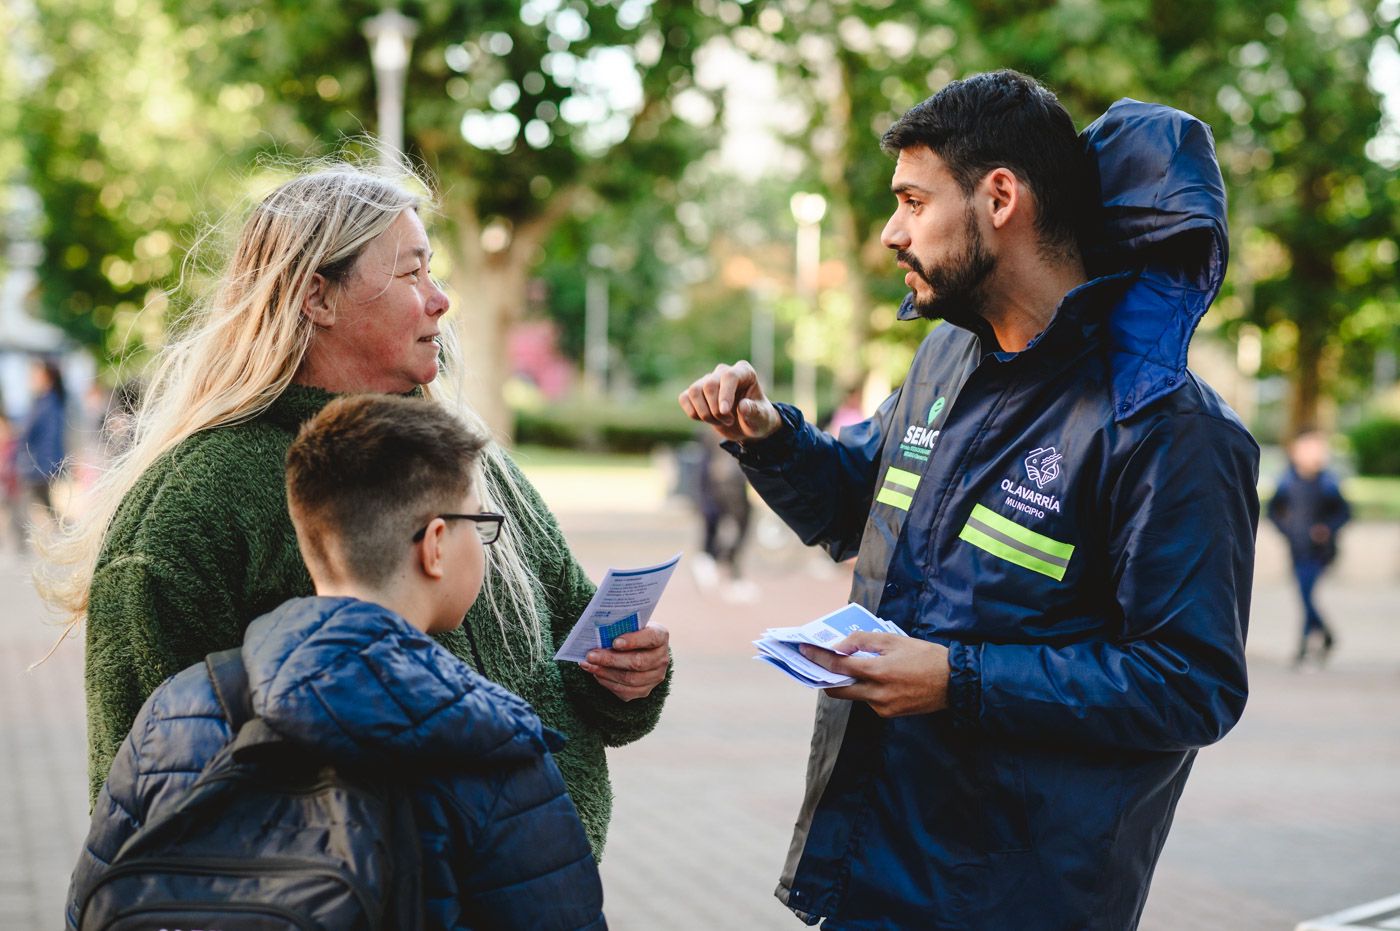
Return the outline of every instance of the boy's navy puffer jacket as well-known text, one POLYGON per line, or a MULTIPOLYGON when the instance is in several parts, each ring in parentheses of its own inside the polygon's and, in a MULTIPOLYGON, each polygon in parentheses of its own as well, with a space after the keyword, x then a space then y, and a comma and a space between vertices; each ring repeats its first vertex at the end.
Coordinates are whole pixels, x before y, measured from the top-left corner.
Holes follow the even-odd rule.
MULTIPOLYGON (((587 839, 549 750, 563 743, 520 698, 480 676, 398 616, 379 606, 350 598, 311 597, 290 601, 249 625, 242 650, 255 712, 285 737, 314 747, 341 764, 394 760, 407 780, 431 770, 412 790, 423 852, 423 883, 429 927, 446 929, 497 927, 548 929, 604 928, 601 885, 587 839)), ((90 831, 70 886, 67 925, 74 928, 82 895, 100 876, 126 840, 165 805, 178 798, 232 736, 202 663, 167 680, 145 703, 98 799, 90 831)))

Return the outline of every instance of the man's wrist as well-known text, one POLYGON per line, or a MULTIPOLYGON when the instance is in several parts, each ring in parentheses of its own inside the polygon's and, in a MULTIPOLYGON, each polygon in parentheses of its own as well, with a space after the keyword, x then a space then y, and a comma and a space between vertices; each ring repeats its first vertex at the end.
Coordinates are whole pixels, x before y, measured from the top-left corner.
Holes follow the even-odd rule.
POLYGON ((796 432, 791 413, 792 409, 787 405, 780 404, 776 405, 780 418, 780 423, 776 430, 763 438, 754 438, 741 441, 726 441, 721 444, 722 448, 738 458, 744 465, 759 466, 776 463, 789 457, 793 449, 796 432))

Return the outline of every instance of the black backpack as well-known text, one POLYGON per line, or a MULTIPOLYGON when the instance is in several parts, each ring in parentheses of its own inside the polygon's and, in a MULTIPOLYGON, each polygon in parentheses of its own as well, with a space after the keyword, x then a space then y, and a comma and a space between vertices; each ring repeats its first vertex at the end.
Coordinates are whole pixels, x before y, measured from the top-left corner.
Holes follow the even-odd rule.
POLYGON ((83 897, 78 925, 81 930, 150 931, 169 929, 362 931, 422 928, 421 853, 408 792, 395 786, 387 774, 332 765, 313 751, 281 737, 261 719, 252 715, 246 672, 238 649, 211 654, 206 659, 209 675, 235 736, 208 764, 187 791, 129 838, 108 868, 83 897))

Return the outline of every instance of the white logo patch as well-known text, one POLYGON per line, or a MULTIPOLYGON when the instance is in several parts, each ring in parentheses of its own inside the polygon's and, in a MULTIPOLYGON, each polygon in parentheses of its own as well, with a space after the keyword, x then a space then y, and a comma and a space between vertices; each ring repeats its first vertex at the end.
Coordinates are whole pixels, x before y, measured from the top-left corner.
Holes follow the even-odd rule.
POLYGON ((1057 453, 1054 447, 1034 449, 1024 460, 1026 472, 1030 480, 1036 483, 1037 488, 1043 488, 1057 478, 1060 474, 1059 465, 1063 455, 1057 453))

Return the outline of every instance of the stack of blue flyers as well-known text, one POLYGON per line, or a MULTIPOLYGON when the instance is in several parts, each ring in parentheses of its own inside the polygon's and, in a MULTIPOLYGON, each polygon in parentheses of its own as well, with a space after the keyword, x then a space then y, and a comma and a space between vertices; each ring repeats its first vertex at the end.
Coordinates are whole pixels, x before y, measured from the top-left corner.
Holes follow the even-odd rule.
MULTIPOLYGON (((759 651, 754 659, 771 664, 809 688, 830 688, 854 684, 855 679, 834 673, 802 656, 797 645, 806 643, 826 650, 856 631, 889 633, 900 636, 907 636, 899 627, 875 616, 860 605, 851 604, 799 627, 769 628, 754 644, 759 651)), ((875 655, 858 651, 855 656, 870 656, 875 655)))

